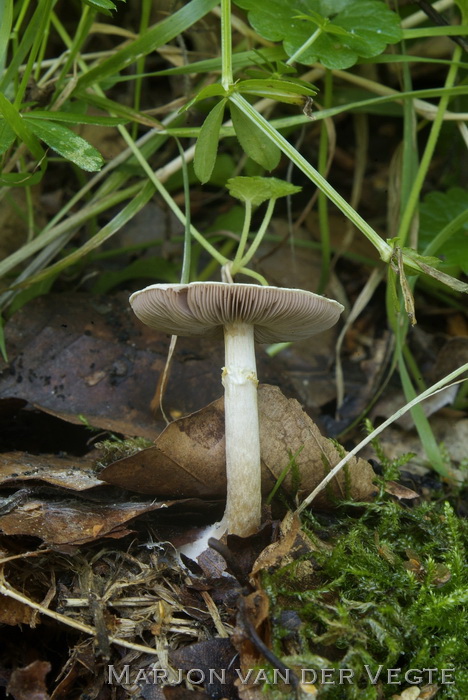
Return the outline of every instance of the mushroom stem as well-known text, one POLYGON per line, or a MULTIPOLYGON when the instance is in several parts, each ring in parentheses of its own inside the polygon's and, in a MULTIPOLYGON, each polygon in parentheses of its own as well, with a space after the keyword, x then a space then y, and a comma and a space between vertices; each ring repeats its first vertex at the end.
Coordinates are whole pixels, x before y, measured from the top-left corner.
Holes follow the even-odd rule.
POLYGON ((257 381, 254 342, 254 325, 242 322, 231 322, 224 326, 225 348, 225 366, 223 370, 222 379, 225 391, 225 427, 226 449, 227 497, 226 508, 222 523, 228 533, 234 533, 241 536, 248 536, 259 529, 261 520, 261 474, 259 424, 257 401, 257 381))

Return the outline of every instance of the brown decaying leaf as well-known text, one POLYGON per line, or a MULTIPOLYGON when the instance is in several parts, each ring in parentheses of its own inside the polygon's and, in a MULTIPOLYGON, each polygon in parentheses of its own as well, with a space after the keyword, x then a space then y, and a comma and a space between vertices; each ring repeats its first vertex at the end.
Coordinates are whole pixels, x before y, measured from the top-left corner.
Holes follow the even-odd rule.
POLYGON ((82 491, 104 484, 94 475, 94 465, 92 461, 82 458, 51 455, 34 455, 18 451, 0 454, 0 486, 5 485, 16 484, 27 481, 41 481, 75 491, 82 491))
POLYGON ((7 689, 7 694, 13 695, 14 700, 49 700, 45 682, 45 677, 51 671, 51 666, 49 662, 36 660, 24 668, 18 668, 13 671, 7 689))
POLYGON ((132 531, 125 526, 129 521, 143 514, 172 506, 175 502, 143 503, 126 503, 115 505, 82 502, 74 503, 70 501, 52 502, 36 499, 19 506, 10 512, 0 517, 0 532, 7 535, 27 535, 38 537, 50 545, 78 545, 104 537, 120 538, 132 531))
MULTIPOLYGON (((224 495, 226 490, 223 399, 219 399, 200 411, 170 424, 156 440, 155 446, 109 465, 98 475, 103 481, 134 491, 166 497, 219 497, 224 495)), ((342 457, 332 442, 321 435, 317 427, 296 400, 286 398, 277 386, 261 385, 258 394, 262 464, 262 489, 264 494, 270 493, 282 471, 290 465, 290 455, 296 455, 295 459, 300 475, 300 493, 309 493, 342 457)), ((363 460, 354 458, 317 500, 318 505, 330 505, 330 495, 358 500, 369 500, 376 491, 372 483, 374 474, 370 465, 363 460)), ((291 489, 293 479, 289 473, 282 484, 285 489, 291 489)))
POLYGON ((13 626, 21 624, 30 624, 36 617, 35 612, 24 604, 14 599, 1 595, 0 596, 0 623, 13 626))
POLYGON ((392 481, 387 481, 385 485, 385 491, 399 499, 412 499, 419 498, 420 494, 396 482, 392 481))

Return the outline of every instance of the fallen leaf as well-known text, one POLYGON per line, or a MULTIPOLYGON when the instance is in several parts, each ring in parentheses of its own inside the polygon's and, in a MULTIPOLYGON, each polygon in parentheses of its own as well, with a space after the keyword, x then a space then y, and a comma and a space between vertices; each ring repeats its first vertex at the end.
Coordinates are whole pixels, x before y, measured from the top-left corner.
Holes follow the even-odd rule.
MULTIPOLYGON (((132 456, 115 462, 105 468, 99 475, 101 479, 122 488, 163 497, 222 497, 226 492, 224 423, 223 399, 219 399, 200 411, 170 424, 157 439, 155 445, 132 456)), ((258 394, 262 467, 262 490, 264 494, 270 493, 280 475, 290 464, 290 454, 296 455, 295 459, 300 475, 300 493, 311 492, 342 456, 332 441, 322 436, 314 423, 296 400, 286 398, 278 387, 261 384, 258 394)), ((362 459, 353 458, 348 465, 331 483, 329 488, 318 497, 316 502, 322 506, 330 503, 330 497, 364 500, 371 498, 376 491, 372 483, 374 474, 370 465, 362 459)), ((281 485, 291 492, 293 479, 289 473, 281 485)))
POLYGON ((104 482, 95 477, 94 462, 86 459, 75 457, 48 455, 34 455, 18 451, 0 454, 0 486, 20 483, 33 480, 43 481, 53 485, 76 491, 83 491, 104 484, 104 482))
MULTIPOLYGON (((79 545, 103 537, 122 537, 132 531, 125 527, 128 522, 143 514, 181 504, 181 502, 124 503, 115 505, 100 503, 61 501, 54 502, 35 499, 17 507, 12 511, 0 517, 0 532, 6 535, 28 535, 40 538, 49 545, 79 545)), ((183 505, 189 506, 194 501, 186 501, 183 505)))
POLYGON ((49 696, 46 689, 45 680, 46 675, 50 672, 52 666, 48 662, 36 660, 24 668, 16 668, 13 672, 6 690, 8 694, 12 695, 15 700, 49 700, 49 696))
POLYGON ((23 603, 12 598, 7 597, 0 594, 0 623, 12 626, 24 624, 30 624, 34 619, 37 623, 37 614, 29 607, 23 603))
POLYGON ((412 499, 419 498, 420 494, 394 481, 387 481, 385 484, 385 492, 389 493, 389 494, 394 496, 400 500, 403 499, 412 499))

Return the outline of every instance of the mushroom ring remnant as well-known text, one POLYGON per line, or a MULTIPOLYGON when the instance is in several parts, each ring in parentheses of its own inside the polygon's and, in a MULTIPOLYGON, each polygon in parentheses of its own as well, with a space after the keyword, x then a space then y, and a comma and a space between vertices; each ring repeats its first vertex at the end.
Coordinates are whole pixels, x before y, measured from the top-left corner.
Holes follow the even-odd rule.
POLYGON ((130 302, 137 317, 149 326, 166 333, 183 336, 225 336, 225 366, 222 372, 222 380, 225 391, 225 416, 227 495, 226 509, 221 523, 215 531, 219 537, 225 532, 242 536, 250 535, 259 528, 261 517, 260 448, 257 401, 257 382, 254 342, 269 343, 302 340, 328 329, 336 323, 344 307, 337 302, 303 290, 219 282, 194 282, 187 284, 160 284, 152 285, 131 295, 130 302))

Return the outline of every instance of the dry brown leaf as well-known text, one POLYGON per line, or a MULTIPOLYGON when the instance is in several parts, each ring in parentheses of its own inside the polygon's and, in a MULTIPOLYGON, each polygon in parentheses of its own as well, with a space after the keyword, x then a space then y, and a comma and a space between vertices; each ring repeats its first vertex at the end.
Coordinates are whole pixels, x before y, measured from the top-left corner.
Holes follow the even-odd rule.
POLYGON ((29 607, 19 601, 0 594, 0 623, 12 626, 24 624, 30 624, 34 619, 37 624, 37 614, 29 607))
POLYGON ((78 545, 104 537, 121 537, 132 531, 125 526, 129 521, 145 513, 170 507, 175 502, 143 503, 127 503, 116 505, 109 505, 101 503, 74 503, 70 501, 51 502, 35 499, 20 505, 10 512, 0 517, 0 532, 7 535, 28 535, 36 537, 51 545, 78 545))
MULTIPOLYGON (((166 497, 220 497, 226 493, 224 424, 223 400, 219 399, 200 411, 170 424, 156 440, 155 446, 109 465, 99 475, 103 480, 129 490, 166 497)), ((290 455, 296 455, 295 459, 301 478, 300 489, 301 493, 309 493, 342 457, 333 442, 323 437, 311 418, 304 411, 296 400, 286 398, 278 387, 260 385, 258 395, 262 468, 262 490, 264 494, 270 493, 278 478, 290 463, 290 455)), ((374 474, 370 465, 364 460, 353 458, 345 469, 332 481, 328 490, 321 494, 317 501, 321 505, 330 504, 330 495, 358 500, 367 500, 377 491, 372 483, 374 474)), ((283 482, 282 486, 291 491, 292 479, 290 473, 283 482)))
POLYGON ((13 696, 14 700, 49 700, 49 696, 46 689, 45 678, 51 669, 50 663, 36 660, 24 668, 18 668, 13 671, 7 689, 7 693, 13 696))
POLYGON ((0 485, 16 484, 21 482, 33 480, 44 481, 50 484, 76 491, 83 491, 103 484, 104 482, 96 478, 93 462, 84 458, 49 455, 35 455, 18 451, 0 454, 0 485))
MULTIPOLYGON (((301 529, 301 523, 298 515, 292 511, 288 511, 280 526, 280 536, 278 541, 267 546, 261 553, 254 564, 251 572, 251 576, 254 580, 261 570, 282 567, 302 556, 318 549, 301 529)), ((301 564, 305 564, 311 574, 312 570, 312 565, 309 560, 299 563, 296 574, 300 575, 301 564)))
POLYGON ((394 481, 387 481, 385 484, 385 491, 399 499, 412 499, 419 498, 420 494, 394 481))

